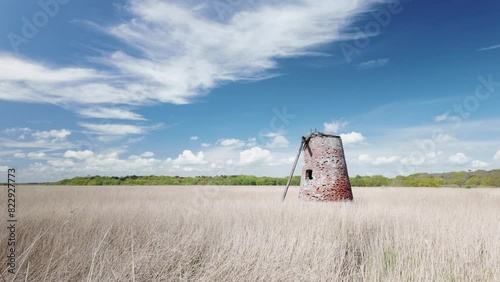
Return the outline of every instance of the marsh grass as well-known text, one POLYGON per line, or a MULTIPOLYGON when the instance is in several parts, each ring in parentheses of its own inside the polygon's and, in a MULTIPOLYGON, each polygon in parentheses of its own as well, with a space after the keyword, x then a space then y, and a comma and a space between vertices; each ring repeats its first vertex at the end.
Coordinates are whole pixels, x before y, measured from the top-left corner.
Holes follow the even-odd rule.
MULTIPOLYGON (((282 189, 278 187, 137 187, 25 187, 17 188, 18 228, 17 273, 14 280, 19 281, 500 281, 500 189, 354 188, 355 201, 351 203, 311 203, 297 200, 298 188, 292 188, 285 203, 280 203, 282 189)), ((2 227, 0 245, 2 271, 6 270, 6 229, 2 227)), ((5 282, 15 277, 4 272, 5 282)), ((1 212, 1 221, 6 223, 6 212, 1 212)), ((0 197, 1 203, 5 203, 5 192, 0 197)))

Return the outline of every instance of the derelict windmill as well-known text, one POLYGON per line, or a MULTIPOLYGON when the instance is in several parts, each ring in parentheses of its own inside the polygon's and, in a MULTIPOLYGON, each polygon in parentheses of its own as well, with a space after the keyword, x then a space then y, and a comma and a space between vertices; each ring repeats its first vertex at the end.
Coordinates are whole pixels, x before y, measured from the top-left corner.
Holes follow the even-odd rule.
POLYGON ((311 133, 306 137, 302 137, 302 141, 283 195, 282 200, 284 201, 300 155, 304 150, 304 160, 302 169, 299 194, 299 198, 304 200, 319 201, 352 201, 353 197, 347 169, 341 137, 334 135, 326 134, 315 131, 311 133))

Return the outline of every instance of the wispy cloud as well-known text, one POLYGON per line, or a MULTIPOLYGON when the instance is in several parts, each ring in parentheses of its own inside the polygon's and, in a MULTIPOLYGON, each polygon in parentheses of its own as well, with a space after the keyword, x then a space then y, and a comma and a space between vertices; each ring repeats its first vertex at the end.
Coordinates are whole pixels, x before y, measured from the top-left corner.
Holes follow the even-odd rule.
POLYGON ((152 128, 127 124, 112 124, 106 123, 100 124, 80 122, 79 125, 87 129, 92 131, 92 133, 107 135, 116 135, 139 134, 143 134, 152 128))
POLYGON ((67 158, 86 159, 93 156, 94 154, 93 152, 89 150, 81 151, 75 151, 69 150, 64 153, 63 157, 67 158))
MULTIPOLYGON (((372 0, 349 1, 307 0, 288 0, 277 3, 259 2, 240 10, 236 9, 222 22, 208 13, 209 5, 201 5, 194 9, 184 4, 154 0, 142 1, 131 0, 127 6, 132 18, 118 25, 98 29, 120 40, 123 44, 119 50, 135 50, 131 52, 119 51, 93 59, 93 62, 107 65, 106 73, 92 68, 72 67, 60 67, 23 59, 7 54, 0 54, 0 100, 19 101, 40 103, 88 105, 92 106, 110 104, 142 105, 154 102, 181 104, 190 103, 194 97, 205 93, 225 82, 265 79, 276 75, 270 72, 277 67, 277 59, 314 55, 317 46, 343 39, 348 26, 360 14, 366 12, 380 1, 372 0)), ((115 118, 138 120, 141 116, 123 112, 101 111, 83 111, 83 116, 96 117, 110 115, 115 118)))
POLYGON ((112 104, 143 104, 150 100, 141 83, 133 80, 125 83, 114 75, 91 69, 71 67, 63 67, 49 66, 38 62, 16 57, 9 54, 0 54, 0 100, 40 103, 48 103, 62 105, 83 105, 112 104))
POLYGON ((64 129, 59 130, 41 131, 37 131, 31 134, 37 140, 49 140, 53 143, 58 141, 62 141, 66 139, 70 134, 71 136, 71 131, 64 129))
POLYGON ((217 143, 222 146, 229 147, 243 147, 245 144, 246 143, 242 140, 237 139, 233 138, 229 138, 231 139, 219 139, 217 143))
POLYGON ((75 67, 59 68, 52 67, 32 61, 11 56, 7 54, 0 54, 0 64, 1 68, 0 77, 0 81, 5 82, 13 82, 26 81, 28 80, 34 83, 54 83, 80 81, 92 80, 104 75, 96 70, 75 67))
POLYGON ((156 155, 152 152, 147 151, 140 155, 142 157, 151 158, 155 156, 156 155))
POLYGON ((340 129, 348 125, 348 122, 342 121, 333 121, 329 123, 325 122, 323 131, 326 133, 337 133, 339 129, 340 129))
POLYGON ((383 156, 381 156, 374 158, 367 154, 362 154, 358 156, 357 160, 361 163, 369 164, 374 165, 385 165, 392 164, 397 162, 402 158, 399 156, 395 155, 387 157, 383 156))
POLYGON ((500 44, 496 45, 491 46, 478 49, 477 51, 484 51, 491 50, 495 49, 500 48, 500 44))
POLYGON ((98 108, 92 108, 79 110, 78 113, 84 117, 93 118, 113 119, 132 120, 145 120, 145 118, 140 115, 125 109, 96 107, 98 108))
MULTIPOLYGON (((65 129, 55 129, 44 131, 38 131, 28 128, 12 128, 1 131, 7 138, 0 137, 0 148, 34 148, 43 149, 47 151, 57 150, 74 146, 71 142, 67 141, 68 136, 69 136, 73 133, 69 130, 65 129)), ((14 157, 22 157, 22 152, 14 157)))
POLYGON ((441 115, 436 116, 434 119, 434 121, 439 122, 447 121, 454 122, 458 122, 462 119, 458 116, 452 115, 448 112, 441 115))
POLYGON ((26 154, 22 152, 15 152, 13 156, 17 158, 25 158, 26 156, 26 154))
POLYGON ((360 69, 370 69, 375 68, 382 67, 388 64, 389 63, 389 59, 387 58, 383 58, 385 59, 379 59, 363 62, 357 65, 357 68, 360 69))
POLYGON ((47 155, 43 152, 29 152, 27 156, 32 159, 40 159, 46 156, 47 155))

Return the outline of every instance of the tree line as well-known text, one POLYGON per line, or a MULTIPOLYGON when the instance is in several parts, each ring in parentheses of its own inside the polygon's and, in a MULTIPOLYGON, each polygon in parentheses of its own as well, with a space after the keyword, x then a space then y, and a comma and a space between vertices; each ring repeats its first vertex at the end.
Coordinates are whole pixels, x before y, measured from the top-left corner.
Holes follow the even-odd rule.
MULTIPOLYGON (((133 175, 120 177, 112 176, 97 176, 77 177, 62 180, 56 183, 58 185, 230 185, 237 186, 241 185, 250 186, 285 186, 289 177, 260 177, 248 175, 231 175, 209 176, 184 177, 178 176, 141 176, 133 175)), ((356 176, 350 178, 351 185, 357 187, 381 187, 385 186, 402 187, 461 187, 465 188, 484 187, 500 187, 500 169, 488 171, 483 170, 442 173, 420 173, 407 176, 398 176, 391 178, 379 175, 369 176, 356 176)), ((300 185, 300 176, 293 176, 291 185, 300 185)))
MULTIPOLYGON (((217 185, 250 186, 267 186, 286 185, 288 177, 276 178, 278 177, 260 177, 248 175, 232 175, 210 176, 183 177, 179 176, 157 176, 153 175, 147 176, 139 176, 133 175, 131 176, 116 177, 102 176, 74 177, 75 178, 61 180, 55 184, 62 185, 217 185)), ((290 185, 300 185, 300 176, 294 176, 290 185)))

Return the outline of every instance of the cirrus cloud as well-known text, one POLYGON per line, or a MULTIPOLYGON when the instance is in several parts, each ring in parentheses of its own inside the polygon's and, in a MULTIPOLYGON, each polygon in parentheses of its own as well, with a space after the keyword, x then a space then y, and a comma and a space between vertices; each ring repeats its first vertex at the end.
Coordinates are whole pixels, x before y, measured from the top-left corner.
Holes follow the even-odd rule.
POLYGON ((357 65, 358 69, 370 69, 375 68, 382 67, 388 64, 389 63, 389 59, 387 58, 383 58, 385 59, 379 59, 363 62, 357 65))
POLYGON ((125 109, 108 108, 100 107, 95 108, 85 109, 77 111, 82 117, 93 118, 114 119, 131 120, 145 120, 145 118, 140 115, 125 109))
POLYGON ((92 131, 92 133, 107 135, 116 135, 139 134, 143 134, 152 129, 159 126, 152 127, 136 126, 137 125, 123 124, 102 123, 100 124, 80 122, 79 125, 87 129, 92 131))
POLYGON ((26 155, 31 159, 41 159, 45 157, 47 155, 43 152, 31 152, 26 155))
MULTIPOLYGON (((222 22, 210 15, 208 4, 199 6, 195 9, 186 2, 150 0, 142 1, 132 0, 126 4, 130 17, 118 24, 108 26, 88 25, 122 42, 117 50, 93 59, 89 64, 97 63, 106 65, 106 72, 90 67, 56 66, 6 54, 0 54, 0 99, 4 100, 65 105, 107 105, 112 104, 145 105, 153 102, 183 104, 190 103, 194 97, 201 95, 225 82, 260 80, 275 76, 271 71, 277 68, 277 59, 316 55, 318 46, 352 37, 347 28, 360 14, 367 12, 380 1, 373 0, 350 1, 346 0, 331 1, 325 0, 286 0, 275 3, 260 1, 241 9, 236 9, 222 22)), ((144 119, 139 115, 123 111, 119 112, 104 108, 96 111, 81 110, 82 115, 89 117, 112 116, 116 118, 139 120, 144 119)))

